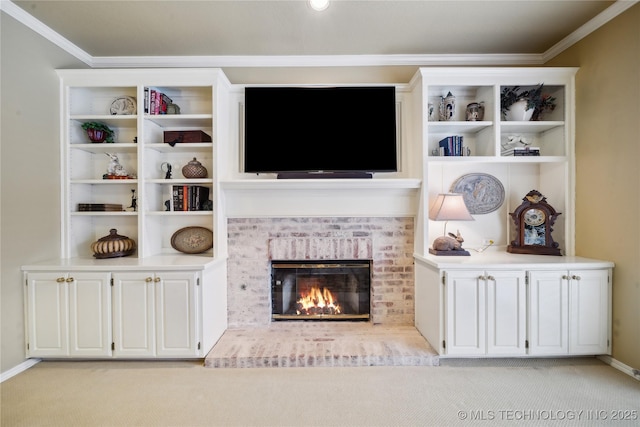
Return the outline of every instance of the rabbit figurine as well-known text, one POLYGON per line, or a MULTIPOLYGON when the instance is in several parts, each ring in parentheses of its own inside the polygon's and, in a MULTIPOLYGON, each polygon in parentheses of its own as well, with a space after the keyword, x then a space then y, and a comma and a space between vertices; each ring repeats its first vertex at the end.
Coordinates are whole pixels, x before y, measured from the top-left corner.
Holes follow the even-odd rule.
POLYGON ((463 250, 461 243, 465 241, 460 234, 459 229, 456 236, 452 233, 448 233, 448 236, 441 236, 435 239, 433 243, 433 249, 437 251, 448 251, 463 250))

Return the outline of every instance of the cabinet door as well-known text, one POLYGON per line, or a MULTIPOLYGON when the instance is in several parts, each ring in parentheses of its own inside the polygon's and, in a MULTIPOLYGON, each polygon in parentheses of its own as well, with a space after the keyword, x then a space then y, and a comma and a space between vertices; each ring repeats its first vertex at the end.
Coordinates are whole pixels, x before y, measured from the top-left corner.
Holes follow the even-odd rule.
POLYGON ((584 270, 580 271, 570 271, 569 275, 571 279, 569 291, 570 297, 570 337, 569 353, 574 354, 610 354, 609 339, 609 303, 610 287, 608 270, 584 270))
POLYGON ((155 274, 158 279, 155 289, 156 297, 156 329, 157 355, 163 357, 198 356, 199 345, 197 338, 198 334, 196 321, 198 314, 197 308, 198 304, 197 273, 191 272, 163 272, 155 274))
POLYGON ((486 308, 485 281, 482 277, 485 271, 445 271, 446 282, 445 303, 446 310, 445 317, 446 322, 445 326, 446 352, 450 355, 467 355, 484 354, 486 350, 486 308))
POLYGON ((492 355, 521 355, 526 353, 526 292, 525 273, 521 271, 491 271, 486 274, 487 294, 487 354, 492 355))
POLYGON ((532 271, 530 275, 529 304, 529 355, 563 355, 569 352, 568 342, 568 277, 565 271, 532 271))
POLYGON ((113 321, 114 357, 155 357, 155 285, 153 273, 143 272, 128 272, 126 273, 114 273, 113 302, 113 321))
POLYGON ((66 281, 67 275, 63 273, 45 272, 41 273, 28 273, 26 289, 27 339, 27 357, 65 357, 69 355, 68 340, 68 289, 66 281))
POLYGON ((69 297, 69 349, 70 355, 80 357, 111 356, 111 304, 110 273, 95 273, 71 272, 67 278, 69 297))

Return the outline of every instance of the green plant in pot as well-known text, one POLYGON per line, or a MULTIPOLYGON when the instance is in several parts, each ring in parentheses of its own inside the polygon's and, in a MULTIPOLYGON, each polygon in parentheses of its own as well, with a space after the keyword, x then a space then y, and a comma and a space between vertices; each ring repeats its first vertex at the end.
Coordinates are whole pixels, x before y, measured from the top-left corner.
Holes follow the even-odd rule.
POLYGON ((100 142, 112 143, 114 142, 113 138, 114 134, 113 130, 109 128, 106 124, 99 122, 91 121, 93 122, 86 122, 82 124, 82 128, 86 131, 89 138, 93 142, 100 142))
POLYGON ((504 118, 509 121, 518 121, 540 120, 543 113, 555 109, 555 98, 549 95, 542 93, 543 84, 533 89, 524 90, 517 86, 503 88, 501 95, 501 111, 504 118))

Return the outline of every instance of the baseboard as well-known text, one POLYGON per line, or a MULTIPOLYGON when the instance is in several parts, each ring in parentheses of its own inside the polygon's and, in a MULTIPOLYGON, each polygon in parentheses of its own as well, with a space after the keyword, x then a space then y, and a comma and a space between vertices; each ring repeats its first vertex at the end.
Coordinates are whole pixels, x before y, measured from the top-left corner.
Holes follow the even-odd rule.
POLYGON ((640 381, 640 369, 635 369, 617 360, 610 356, 606 355, 597 356, 598 359, 616 369, 640 381))
POLYGON ((29 359, 12 368, 5 372, 0 373, 0 383, 4 382, 4 381, 9 379, 16 375, 25 371, 41 361, 41 359, 29 359))

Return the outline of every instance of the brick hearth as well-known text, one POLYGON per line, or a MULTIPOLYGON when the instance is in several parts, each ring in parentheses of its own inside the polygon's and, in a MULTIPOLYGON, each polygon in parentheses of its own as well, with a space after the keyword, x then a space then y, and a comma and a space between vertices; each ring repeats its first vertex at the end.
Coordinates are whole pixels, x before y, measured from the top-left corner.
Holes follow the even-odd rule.
POLYGON ((395 326, 373 325, 369 322, 332 322, 294 321, 292 322, 275 322, 266 327, 253 327, 227 330, 205 360, 205 366, 211 368, 305 367, 354 367, 377 366, 439 366, 439 356, 413 326, 395 326))

